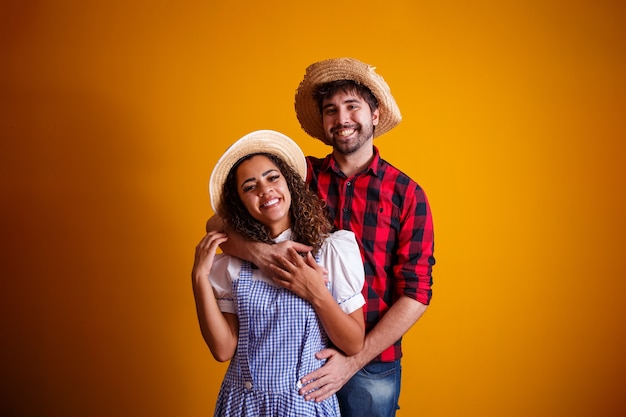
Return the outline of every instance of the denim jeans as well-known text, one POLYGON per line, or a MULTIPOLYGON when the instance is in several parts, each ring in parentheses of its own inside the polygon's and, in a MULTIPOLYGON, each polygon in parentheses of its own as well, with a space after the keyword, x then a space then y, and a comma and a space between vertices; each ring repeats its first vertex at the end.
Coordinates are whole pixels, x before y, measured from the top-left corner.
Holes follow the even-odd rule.
POLYGON ((378 362, 368 364, 350 379, 337 393, 341 411, 343 417, 394 417, 399 406, 398 401, 400 392, 401 374, 401 365, 399 360, 392 362, 378 362))

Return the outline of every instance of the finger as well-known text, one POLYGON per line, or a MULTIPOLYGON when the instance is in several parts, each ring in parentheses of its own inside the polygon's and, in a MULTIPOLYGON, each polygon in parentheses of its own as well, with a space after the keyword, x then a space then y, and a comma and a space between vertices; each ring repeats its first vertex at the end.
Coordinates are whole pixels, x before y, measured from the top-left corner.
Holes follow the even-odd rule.
POLYGON ((229 239, 227 238, 229 237, 225 236, 223 237, 217 237, 211 240, 209 247, 210 250, 212 251, 216 251, 219 245, 220 245, 229 239))
POLYGON ((306 375, 299 380, 303 384, 303 388, 300 391, 301 394, 305 394, 312 389, 308 386, 315 381, 319 381, 325 376, 325 371, 322 367, 306 375))
POLYGON ((299 394, 303 396, 309 401, 312 397, 314 392, 325 385, 322 383, 322 378, 321 378, 316 380, 312 380, 307 384, 303 384, 302 388, 299 390, 299 394))
POLYGON ((304 260, 307 266, 311 267, 313 269, 318 273, 322 275, 327 279, 328 275, 328 273, 327 269, 318 264, 315 259, 311 253, 312 252, 307 252, 306 256, 304 260))
POLYGON ((226 241, 229 238, 223 234, 217 235, 207 235, 201 242, 198 247, 199 250, 204 251, 215 251, 218 245, 226 241))
POLYGON ((312 401, 319 402, 323 401, 331 396, 337 392, 337 389, 333 388, 328 384, 321 386, 303 396, 306 401, 312 401))
POLYGON ((208 233, 201 239, 201 240, 198 246, 205 246, 209 244, 213 239, 223 237, 227 237, 227 235, 223 233, 213 231, 208 233))
POLYGON ((212 231, 207 233, 206 238, 210 240, 212 239, 221 238, 227 237, 228 235, 222 232, 216 231, 212 231))
POLYGON ((297 250, 293 248, 289 248, 288 251, 288 258, 291 263, 297 267, 302 267, 305 263, 303 258, 297 250))
POLYGON ((336 355, 337 351, 331 348, 327 348, 320 351, 316 352, 315 356, 316 358, 321 360, 330 358, 330 357, 336 355))
POLYGON ((296 260, 292 255, 292 249, 288 248, 285 255, 277 254, 273 254, 272 257, 278 266, 281 267, 285 270, 292 272, 297 266, 295 262, 296 260))
POLYGON ((273 257, 276 262, 277 266, 288 272, 292 273, 296 268, 296 265, 289 259, 281 255, 273 255, 273 257))
POLYGON ((282 284, 290 280, 291 274, 287 271, 279 266, 274 264, 269 264, 269 268, 271 269, 272 273, 272 279, 276 282, 282 284))
POLYGON ((201 241, 196 248, 196 253, 198 254, 205 253, 214 254, 216 251, 219 245, 227 240, 228 236, 222 233, 216 233, 214 234, 207 234, 201 241))

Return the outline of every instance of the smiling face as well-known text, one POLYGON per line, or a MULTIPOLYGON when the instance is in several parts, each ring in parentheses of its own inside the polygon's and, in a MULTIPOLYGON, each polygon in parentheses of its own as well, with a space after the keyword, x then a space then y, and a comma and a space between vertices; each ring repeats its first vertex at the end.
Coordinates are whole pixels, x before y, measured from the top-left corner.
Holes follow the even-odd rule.
POLYGON ((252 217, 265 225, 270 234, 274 238, 291 226, 290 210, 291 202, 291 195, 286 181, 279 169, 270 159, 263 155, 256 155, 244 161, 237 167, 236 176, 236 183, 239 196, 245 207, 252 217))
POLYGON ((379 112, 377 108, 373 113, 369 105, 364 99, 354 92, 338 91, 331 97, 323 100, 322 105, 322 115, 323 127, 326 135, 334 150, 343 154, 351 154, 361 149, 366 142, 373 140, 374 126, 378 125, 379 117, 379 112))

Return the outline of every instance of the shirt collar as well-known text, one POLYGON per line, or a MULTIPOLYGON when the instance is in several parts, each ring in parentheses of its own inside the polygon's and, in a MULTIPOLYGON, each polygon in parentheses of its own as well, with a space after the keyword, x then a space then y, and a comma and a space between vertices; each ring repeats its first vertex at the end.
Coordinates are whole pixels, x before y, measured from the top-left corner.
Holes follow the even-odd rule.
POLYGON ((291 240, 292 234, 292 229, 290 228, 284 231, 275 238, 273 239, 274 243, 278 243, 291 240))
MULTIPOLYGON (((379 151, 376 146, 373 146, 373 150, 374 156, 370 163, 362 172, 375 176, 379 177, 380 168, 380 164, 381 160, 379 151)), ((339 168, 335 159, 331 152, 325 159, 320 168, 320 171, 325 172, 331 170, 338 174, 344 175, 339 168)))

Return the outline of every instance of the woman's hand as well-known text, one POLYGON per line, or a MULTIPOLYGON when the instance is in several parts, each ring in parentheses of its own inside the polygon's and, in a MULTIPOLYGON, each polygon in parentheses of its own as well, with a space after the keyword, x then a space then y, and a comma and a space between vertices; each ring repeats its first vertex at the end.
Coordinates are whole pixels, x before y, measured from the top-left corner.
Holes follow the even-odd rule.
POLYGON ((227 240, 228 236, 223 233, 215 231, 211 231, 202 239, 196 247, 194 264, 192 270, 192 278, 194 279, 194 283, 198 283, 201 280, 206 280, 212 267, 216 252, 219 245, 227 240))
POLYGON ((326 287, 327 275, 326 269, 317 263, 309 251, 303 256, 298 253, 293 247, 289 247, 285 256, 281 255, 273 255, 274 263, 270 265, 274 282, 290 290, 300 297, 310 301, 321 296, 320 291, 324 294, 329 293, 326 287))

